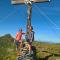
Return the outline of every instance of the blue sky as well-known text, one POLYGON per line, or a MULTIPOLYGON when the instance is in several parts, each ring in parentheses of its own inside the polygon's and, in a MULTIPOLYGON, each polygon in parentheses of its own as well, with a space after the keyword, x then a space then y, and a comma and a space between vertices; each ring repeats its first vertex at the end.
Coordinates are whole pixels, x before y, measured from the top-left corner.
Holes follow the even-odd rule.
MULTIPOLYGON (((49 4, 48 2, 42 3, 33 3, 32 6, 32 20, 31 18, 33 29, 34 27, 35 35, 35 40, 49 42, 60 43, 60 0, 51 0, 51 1, 49 4)), ((13 5, 11 4, 11 0, 0 0, 0 36, 1 36, 5 34, 9 33, 13 36, 15 36, 17 31, 18 31, 21 26, 23 30, 25 33, 26 31, 26 27, 27 13, 27 6, 25 5, 13 5)))

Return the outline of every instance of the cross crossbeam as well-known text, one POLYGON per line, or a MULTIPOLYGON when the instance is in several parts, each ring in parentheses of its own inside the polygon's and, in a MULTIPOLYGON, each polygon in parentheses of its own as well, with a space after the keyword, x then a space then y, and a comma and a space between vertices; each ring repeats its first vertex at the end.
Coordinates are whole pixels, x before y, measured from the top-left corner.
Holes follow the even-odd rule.
MULTIPOLYGON (((35 3, 40 2, 38 3, 43 2, 49 2, 51 0, 12 0, 11 3, 11 4, 15 4, 13 5, 18 4, 26 4, 27 6, 27 16, 28 14, 27 18, 27 22, 26 29, 26 34, 28 31, 28 35, 27 33, 29 39, 31 38, 29 37, 31 32, 33 31, 31 31, 32 29, 31 26, 32 28, 31 24, 31 20, 32 8, 32 3, 35 3), (31 29, 30 29, 30 28, 31 28, 31 29)), ((34 34, 31 35, 34 36, 34 34)), ((32 39, 34 38, 33 36, 32 39)))
MULTIPOLYGON (((11 3, 12 4, 24 4, 26 2, 24 1, 28 1, 30 0, 12 0, 11 3)), ((31 2, 35 3, 40 2, 47 2, 51 0, 31 0, 31 2)))

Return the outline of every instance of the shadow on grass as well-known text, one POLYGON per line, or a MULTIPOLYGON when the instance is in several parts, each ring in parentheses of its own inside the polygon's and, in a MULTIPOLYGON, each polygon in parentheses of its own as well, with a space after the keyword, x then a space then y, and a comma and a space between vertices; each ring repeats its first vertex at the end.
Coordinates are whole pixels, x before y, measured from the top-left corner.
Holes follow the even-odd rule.
POLYGON ((51 54, 49 55, 44 58, 38 58, 36 55, 37 51, 36 53, 36 47, 32 46, 32 49, 34 53, 34 60, 48 60, 50 57, 55 56, 60 56, 59 54, 50 53, 51 52, 43 51, 44 52, 49 53, 51 54))
POLYGON ((50 53, 52 55, 56 56, 60 56, 60 54, 53 53, 46 51, 41 51, 43 52, 50 53))
POLYGON ((52 56, 54 55, 49 55, 44 58, 37 58, 37 60, 47 60, 52 56))
POLYGON ((60 54, 56 54, 45 51, 42 52, 50 53, 50 55, 49 55, 44 58, 37 58, 37 60, 48 60, 50 57, 55 56, 60 56, 60 54))

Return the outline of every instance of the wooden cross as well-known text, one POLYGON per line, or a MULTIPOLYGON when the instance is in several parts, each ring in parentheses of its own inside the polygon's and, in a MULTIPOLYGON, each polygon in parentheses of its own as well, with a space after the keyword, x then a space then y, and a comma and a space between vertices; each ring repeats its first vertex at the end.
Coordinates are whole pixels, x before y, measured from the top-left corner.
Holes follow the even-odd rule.
POLYGON ((26 4, 28 8, 27 13, 28 14, 27 23, 26 28, 27 26, 27 31, 25 32, 30 32, 29 27, 30 25, 31 27, 31 19, 32 7, 32 3, 38 3, 36 2, 40 3, 43 2, 47 2, 51 0, 12 0, 11 3, 12 4, 14 5, 19 4, 26 4))

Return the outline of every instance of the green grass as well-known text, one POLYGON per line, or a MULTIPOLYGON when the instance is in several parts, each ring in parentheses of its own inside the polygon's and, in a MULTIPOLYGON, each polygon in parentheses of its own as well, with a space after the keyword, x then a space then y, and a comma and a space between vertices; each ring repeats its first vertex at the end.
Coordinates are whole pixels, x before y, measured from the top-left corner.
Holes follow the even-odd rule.
POLYGON ((36 46, 36 51, 37 51, 36 55, 39 59, 40 60, 53 60, 60 59, 60 44, 51 44, 40 42, 34 42, 33 45, 36 46))
POLYGON ((7 34, 7 35, 0 37, 0 60, 16 60, 16 59, 15 46, 15 44, 13 42, 14 39, 10 36, 12 35, 7 34))
MULTIPOLYGON (((33 42, 33 46, 35 46, 36 50, 36 54, 37 60, 60 60, 60 44, 52 44, 41 42, 33 42)), ((13 42, 14 38, 9 34, 7 34, 1 37, 0 38, 0 60, 16 60, 16 56, 17 58, 15 49, 16 47, 14 41, 13 42)))

